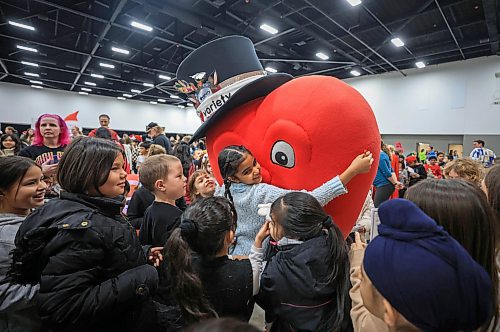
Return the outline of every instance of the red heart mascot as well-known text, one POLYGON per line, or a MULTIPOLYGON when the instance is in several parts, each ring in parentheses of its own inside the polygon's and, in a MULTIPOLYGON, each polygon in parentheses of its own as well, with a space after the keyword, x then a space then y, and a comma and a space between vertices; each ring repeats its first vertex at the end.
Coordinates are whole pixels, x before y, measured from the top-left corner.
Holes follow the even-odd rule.
POLYGON ((336 78, 325 76, 309 76, 293 79, 289 74, 276 74, 266 75, 258 59, 251 40, 240 36, 230 36, 213 41, 192 52, 180 65, 177 74, 178 81, 176 87, 191 98, 203 123, 192 139, 206 136, 207 150, 216 176, 221 184, 220 173, 216 162, 219 152, 229 145, 243 145, 251 151, 260 164, 263 181, 281 188, 312 190, 344 171, 355 157, 367 150, 373 153, 375 161, 369 173, 356 176, 347 186, 348 193, 333 200, 325 208, 345 235, 350 232, 359 214, 376 173, 380 148, 380 136, 374 114, 365 99, 354 89, 336 78))

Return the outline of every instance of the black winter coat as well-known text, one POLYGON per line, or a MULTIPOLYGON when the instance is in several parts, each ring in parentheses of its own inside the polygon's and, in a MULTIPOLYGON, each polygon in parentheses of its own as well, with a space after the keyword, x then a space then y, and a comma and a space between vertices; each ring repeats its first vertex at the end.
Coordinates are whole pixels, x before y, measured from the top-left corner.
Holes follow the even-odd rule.
MULTIPOLYGON (((256 301, 266 312, 266 321, 273 322, 271 332, 314 331, 333 331, 334 327, 326 323, 326 327, 320 328, 325 320, 335 314, 337 310, 337 295, 334 285, 325 282, 329 273, 325 259, 329 253, 328 236, 325 234, 306 241, 300 244, 273 247, 277 252, 269 260, 261 276, 259 293, 256 301)), ((344 319, 337 331, 352 331, 352 323, 349 314, 351 306, 348 291, 350 283, 342 296, 344 300, 344 319)), ((347 282, 349 278, 346 274, 347 282)))
POLYGON ((91 331, 120 332, 141 330, 145 328, 152 332, 156 323, 154 306, 149 293, 156 289, 158 281, 157 270, 152 266, 147 264, 146 256, 139 242, 134 229, 120 216, 121 200, 72 194, 63 192, 60 199, 54 199, 28 216, 19 229, 15 242, 13 273, 14 280, 23 283, 31 283, 40 282, 40 290, 36 300, 39 312, 45 324, 55 331, 91 331))

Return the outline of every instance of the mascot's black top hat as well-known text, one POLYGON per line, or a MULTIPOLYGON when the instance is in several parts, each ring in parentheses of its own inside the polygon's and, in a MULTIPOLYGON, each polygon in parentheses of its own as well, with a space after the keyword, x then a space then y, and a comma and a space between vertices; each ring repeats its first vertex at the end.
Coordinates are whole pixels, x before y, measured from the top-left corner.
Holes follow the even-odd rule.
POLYGON ((224 115, 228 113, 233 109, 249 101, 266 95, 275 89, 293 78, 291 75, 281 73, 268 75, 264 70, 256 54, 253 44, 250 39, 242 36, 228 36, 210 42, 196 49, 185 58, 179 66, 176 74, 178 82, 174 85, 180 92, 185 94, 194 102, 197 113, 203 123, 194 134, 192 140, 204 137, 208 128, 224 115))

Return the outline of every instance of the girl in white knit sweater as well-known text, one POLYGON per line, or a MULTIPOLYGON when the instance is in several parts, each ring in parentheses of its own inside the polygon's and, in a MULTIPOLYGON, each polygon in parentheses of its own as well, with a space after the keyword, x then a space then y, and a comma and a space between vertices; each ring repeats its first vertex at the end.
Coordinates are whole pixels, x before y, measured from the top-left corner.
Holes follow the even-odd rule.
MULTIPOLYGON (((289 192, 294 191, 280 188, 266 183, 262 183, 261 167, 250 151, 243 146, 228 146, 218 154, 218 163, 224 185, 216 190, 215 195, 227 197, 234 205, 233 213, 238 216, 238 225, 236 231, 235 243, 230 254, 234 255, 248 256, 256 235, 265 220, 257 214, 259 204, 272 202, 289 192)), ((337 196, 347 193, 345 185, 358 174, 367 173, 370 169, 373 159, 372 153, 368 151, 354 158, 349 167, 340 176, 336 176, 319 187, 311 191, 305 191, 313 196, 324 206, 337 196)))

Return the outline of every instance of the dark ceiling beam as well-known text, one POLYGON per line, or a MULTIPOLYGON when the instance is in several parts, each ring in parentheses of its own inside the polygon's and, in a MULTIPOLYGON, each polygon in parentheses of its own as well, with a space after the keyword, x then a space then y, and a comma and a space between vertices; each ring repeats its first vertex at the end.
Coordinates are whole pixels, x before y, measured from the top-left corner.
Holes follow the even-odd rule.
MULTIPOLYGON (((210 33, 218 37, 237 34, 241 32, 234 27, 234 26, 198 11, 191 9, 189 10, 178 5, 167 2, 157 2, 153 3, 149 1, 141 0, 131 0, 142 5, 147 10, 151 12, 159 12, 175 18, 180 21, 197 29, 203 28, 210 33)), ((260 45, 258 50, 263 53, 274 56, 276 52, 275 48, 264 45, 260 45)), ((196 48, 192 48, 189 50, 193 50, 196 48)))
MULTIPOLYGON (((143 86, 143 82, 132 81, 128 81, 118 78, 115 76, 107 74, 108 75, 104 75, 104 80, 106 80, 118 82, 125 84, 134 85, 134 84, 138 85, 143 86)), ((63 72, 76 75, 80 72, 77 70, 72 70, 63 68, 55 67, 44 65, 39 64, 39 68, 49 69, 50 70, 63 72)), ((16 60, 10 59, 0 58, 0 62, 2 61, 15 63, 20 64, 21 64, 21 60, 16 60)), ((87 73, 83 73, 82 76, 87 76, 91 77, 91 75, 87 73)), ((36 60, 31 60, 34 61, 36 60)), ((98 79, 101 80, 103 79, 98 79)))
POLYGON ((1 59, 0 61, 0 65, 6 74, 9 74, 9 72, 5 64, 1 59))
MULTIPOLYGON (((84 56, 88 56, 88 53, 83 52, 76 50, 61 47, 49 44, 39 42, 35 41, 27 40, 25 38, 21 38, 3 34, 0 34, 0 37, 2 37, 19 41, 26 42, 29 44, 32 44, 62 51, 80 55, 84 56)), ((94 58, 107 61, 121 64, 126 65, 148 71, 169 74, 173 74, 170 72, 159 69, 152 68, 137 64, 106 57, 100 56, 95 55, 94 58)))
POLYGON ((349 68, 353 67, 350 65, 343 65, 345 66, 335 67, 329 68, 317 71, 300 74, 294 77, 308 76, 313 75, 323 74, 340 70, 349 68))
POLYGON ((332 23, 345 32, 361 44, 367 48, 395 70, 399 72, 401 75, 406 76, 406 74, 394 65, 394 64, 379 53, 344 27, 342 25, 332 18, 323 10, 313 4, 308 0, 303 1, 312 7, 326 18, 332 23))
MULTIPOLYGON (((146 36, 172 44, 176 44, 190 50, 194 50, 196 48, 189 45, 159 36, 151 36, 151 34, 145 31, 143 31, 114 22, 112 25, 128 31, 137 33, 142 34, 146 36)), ((85 17, 98 22, 106 24, 108 20, 76 10, 57 4, 44 0, 31 0, 33 1, 48 5, 56 8, 61 9, 79 16, 85 17)), ((155 29, 162 30, 155 27, 155 29)))
POLYGON ((491 44, 491 48, 492 54, 496 54, 499 50, 499 44, 498 21, 498 9, 495 0, 482 0, 483 9, 487 28, 489 39, 491 44))
POLYGON ((329 61, 330 60, 315 60, 299 59, 295 59, 265 58, 259 58, 259 60, 264 61, 269 61, 286 62, 290 62, 294 63, 298 62, 307 63, 313 63, 334 64, 342 64, 351 66, 357 64, 353 62, 329 61))
MULTIPOLYGON (((434 0, 429 0, 426 2, 416 10, 415 14, 410 17, 403 22, 405 23, 402 24, 396 29, 391 33, 394 35, 398 34, 416 18, 420 15, 433 3, 434 3, 434 0)), ((392 39, 392 35, 389 35, 380 45, 375 48, 376 51, 378 51, 387 43, 392 39)))
MULTIPOLYGON (((448 29, 445 27, 442 29, 433 29, 432 31, 420 34, 412 37, 407 38, 406 37, 404 41, 409 44, 418 44, 420 39, 426 39, 435 35, 440 34, 445 32, 448 33, 448 29)), ((481 24, 485 21, 480 19, 470 22, 468 22, 452 28, 453 30, 462 29, 481 24)), ((417 51, 414 46, 412 53, 418 58, 420 57, 417 51)), ((369 52, 368 49, 363 48, 359 50, 362 52, 369 52)), ((454 42, 451 39, 450 42, 454 42)), ((455 46, 455 50, 458 51, 455 46)), ((447 40, 448 42, 448 37, 447 40)), ((383 47, 378 47, 381 48, 383 47)))
MULTIPOLYGON (((411 14, 405 16, 401 15, 392 21, 386 22, 385 21, 385 25, 390 28, 394 26, 398 26, 398 28, 392 32, 397 33, 399 32, 416 18, 419 16, 421 16, 429 14, 433 14, 439 10, 436 6, 430 6, 430 4, 434 3, 434 0, 427 0, 427 1, 422 3, 422 4, 416 11, 412 11, 411 14)), ((381 28, 379 24, 371 24, 369 25, 365 25, 354 27, 352 27, 350 31, 355 34, 360 35, 371 32, 377 30, 381 28)), ((444 5, 441 7, 443 10, 457 6, 466 3, 470 2, 470 0, 456 0, 449 4, 444 5)), ((350 36, 347 34, 340 36, 340 38, 347 38, 350 36)))
MULTIPOLYGON (((383 27, 385 31, 389 34, 388 38, 394 37, 394 33, 376 16, 373 12, 366 7, 367 6, 362 5, 364 10, 377 22, 383 27)), ((404 45, 404 49, 410 54, 413 55, 413 54, 407 46, 408 45, 404 45)))
MULTIPOLYGON (((116 93, 120 95, 117 96, 121 96, 125 93, 126 94, 131 94, 131 92, 127 90, 109 89, 111 88, 99 87, 100 86, 91 87, 84 85, 77 84, 77 87, 83 87, 90 88, 93 90, 99 90, 116 93)), ((62 81, 49 79, 41 78, 42 81, 47 82, 65 85, 70 85, 73 83, 62 81)), ((25 80, 29 82, 29 80, 33 80, 35 78, 22 75, 14 74, 10 74, 8 75, 14 77, 19 78, 25 80)), ((142 97, 146 97, 155 99, 160 98, 166 98, 165 96, 160 97, 152 95, 148 95, 143 93, 139 94, 134 95, 134 97, 139 95, 142 97)), ((92 95, 96 95, 98 94, 94 94, 92 95)), ((117 97, 116 95, 113 97, 117 97)))
MULTIPOLYGON (((340 55, 356 63, 356 65, 363 65, 357 58, 338 48, 318 33, 312 29, 298 23, 291 18, 287 17, 282 19, 286 24, 312 37, 325 48, 330 49, 334 48, 340 55)), ((281 19, 282 14, 278 11, 274 9, 271 9, 266 12, 267 15, 271 16, 276 19, 281 19)), ((266 8, 267 6, 257 1, 254 1, 253 4, 261 8, 266 8)), ((283 3, 288 7, 294 9, 287 4, 283 3)), ((298 13, 302 16, 303 14, 298 13)), ((307 19, 309 18, 303 16, 307 19)), ((369 72, 373 73, 372 71, 369 72)))
POLYGON ((87 68, 90 62, 97 51, 101 45, 100 44, 110 30, 112 25, 125 6, 128 0, 121 0, 115 8, 109 20, 106 24, 103 30, 99 36, 91 52, 87 56, 86 60, 84 62, 80 71, 77 75, 70 89, 72 91, 80 78, 87 68))
POLYGON ((458 42, 452 29, 451 28, 445 15, 439 4, 438 0, 434 0, 436 5, 437 6, 442 17, 454 41, 464 60, 466 59, 464 54, 458 42))
MULTIPOLYGON (((422 55, 418 57, 428 59, 432 62, 433 60, 433 56, 449 53, 454 53, 458 56, 457 50, 454 44, 449 40, 449 48, 441 50, 437 50, 438 47, 443 47, 442 43, 438 43, 429 47, 434 48, 435 51, 429 51, 426 46, 426 52, 422 51, 422 55)), ((484 47, 489 44, 485 44, 469 43, 471 44, 466 44, 461 48, 465 51, 477 48, 484 47)), ((408 57, 406 58, 394 60, 395 63, 400 63, 406 61, 412 61, 415 59, 412 57, 408 57)), ((414 50, 417 52, 420 50, 414 50)), ((373 64, 369 66, 374 66, 373 64)))
POLYGON ((255 43, 254 42, 254 46, 258 46, 259 45, 267 42, 282 36, 297 30, 295 28, 291 28, 286 30, 285 30, 272 36, 255 43))

